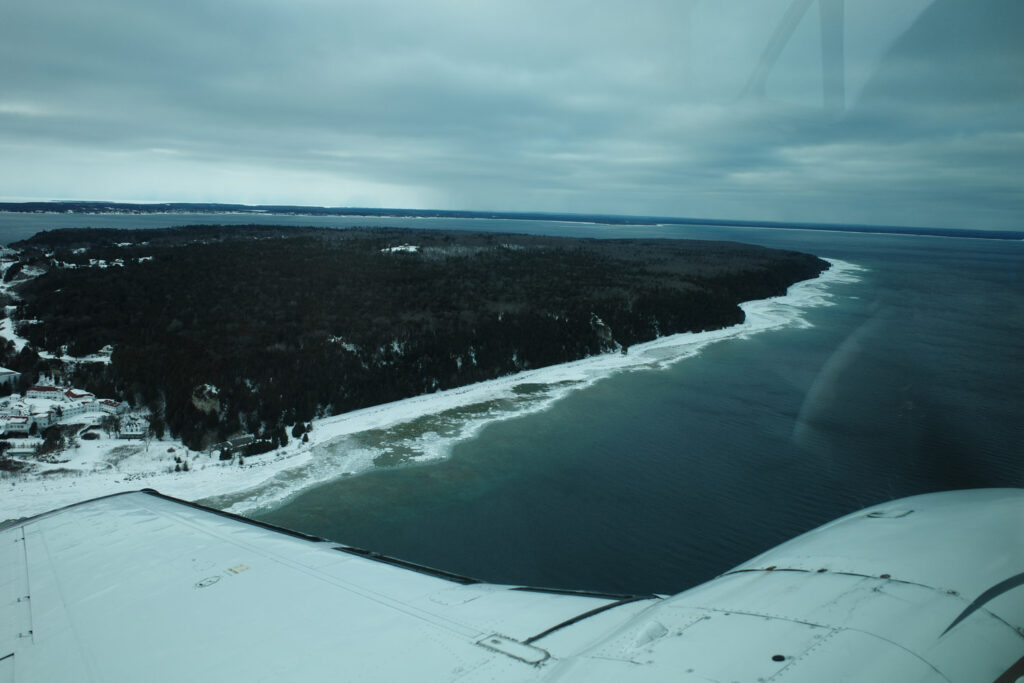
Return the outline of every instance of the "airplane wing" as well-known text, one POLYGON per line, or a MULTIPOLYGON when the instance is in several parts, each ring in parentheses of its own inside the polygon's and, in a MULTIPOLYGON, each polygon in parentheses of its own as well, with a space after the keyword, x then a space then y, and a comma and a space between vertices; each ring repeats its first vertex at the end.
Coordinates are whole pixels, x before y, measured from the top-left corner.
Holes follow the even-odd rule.
POLYGON ((1024 673, 1024 489, 990 489, 919 496, 854 513, 782 545, 705 584, 675 596, 619 596, 488 584, 387 558, 202 507, 148 490, 96 499, 0 527, 0 681, 318 681, 322 680, 451 681, 945 681, 1015 683, 1024 673))

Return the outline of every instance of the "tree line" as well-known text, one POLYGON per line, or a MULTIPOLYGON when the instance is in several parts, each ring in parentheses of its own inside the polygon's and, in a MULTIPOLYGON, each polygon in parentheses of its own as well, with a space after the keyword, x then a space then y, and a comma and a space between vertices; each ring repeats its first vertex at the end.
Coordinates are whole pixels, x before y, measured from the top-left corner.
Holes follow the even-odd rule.
MULTIPOLYGON (((162 237, 150 231, 53 231, 21 244, 24 261, 47 267, 48 272, 19 285, 18 330, 36 348, 82 356, 112 344, 111 365, 79 365, 73 372, 81 387, 152 408, 156 424, 195 449, 241 432, 287 441, 286 428, 315 418, 606 352, 619 351, 661 335, 718 328, 743 321, 741 301, 782 294, 791 283, 818 275, 828 265, 814 256, 737 244, 672 240, 595 240, 397 229, 321 230, 208 226, 200 229, 176 228, 162 237), (194 392, 207 384, 216 391, 199 401, 194 392)), ((30 347, 19 355, 9 349, 3 354, 12 368, 40 366, 30 347)))

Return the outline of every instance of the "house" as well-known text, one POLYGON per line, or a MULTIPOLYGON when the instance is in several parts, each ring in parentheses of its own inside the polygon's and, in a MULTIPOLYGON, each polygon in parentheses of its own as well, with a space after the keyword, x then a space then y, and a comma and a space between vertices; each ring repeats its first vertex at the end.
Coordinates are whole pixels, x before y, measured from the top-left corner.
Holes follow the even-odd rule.
POLYGON ((9 400, 0 406, 0 423, 5 424, 3 431, 8 434, 16 434, 21 435, 28 434, 34 423, 39 430, 44 429, 60 419, 52 408, 48 409, 37 405, 31 405, 19 400, 13 401, 9 400))
POLYGON ((14 397, 14 399, 6 399, 0 406, 0 418, 4 418, 12 416, 29 416, 31 411, 28 405, 14 397))
POLYGON ((28 435, 32 425, 32 419, 27 416, 10 416, 5 419, 0 421, 4 426, 3 432, 7 435, 28 435))
POLYGON ((119 438, 123 439, 140 438, 145 438, 148 432, 148 421, 139 417, 127 417, 121 421, 118 433, 119 438))
POLYGON ((126 412, 128 407, 126 403, 117 401, 110 399, 101 399, 98 403, 101 410, 104 412, 111 414, 118 414, 126 412))
POLYGON ((48 409, 37 409, 32 410, 29 417, 30 422, 34 422, 40 431, 49 427, 59 421, 63 415, 60 412, 52 408, 48 409))
POLYGON ((59 419, 76 416, 94 409, 96 403, 92 400, 78 401, 60 405, 55 408, 59 413, 59 419))
POLYGON ((72 401, 91 401, 95 400, 95 395, 89 392, 72 388, 68 388, 64 393, 65 397, 72 401))

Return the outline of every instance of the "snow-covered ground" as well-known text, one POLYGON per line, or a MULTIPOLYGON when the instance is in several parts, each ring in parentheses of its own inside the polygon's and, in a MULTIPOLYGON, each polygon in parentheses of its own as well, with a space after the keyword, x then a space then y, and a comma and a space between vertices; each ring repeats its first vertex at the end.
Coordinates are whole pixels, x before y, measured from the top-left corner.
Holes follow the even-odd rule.
POLYGON ((832 268, 817 279, 793 285, 785 296, 742 304, 747 321, 724 330, 673 335, 630 347, 627 354, 605 354, 570 363, 528 371, 456 389, 424 395, 314 421, 308 444, 292 439, 286 447, 246 459, 245 465, 185 449, 180 443, 166 440, 149 442, 114 440, 85 441, 60 457, 67 462, 52 463, 32 474, 4 474, 0 480, 0 520, 28 516, 94 497, 149 487, 166 494, 190 500, 231 497, 230 510, 240 512, 275 504, 317 483, 370 469, 381 452, 354 448, 338 454, 339 447, 352 443, 352 438, 368 433, 401 435, 415 452, 417 461, 445 457, 454 443, 471 437, 488 422, 543 409, 568 393, 621 371, 661 367, 698 354, 705 346, 728 338, 740 338, 773 329, 810 326, 802 314, 807 309, 831 304, 831 285, 857 281, 859 266, 832 259, 832 268), (460 413, 458 428, 444 434, 437 432, 438 417, 454 412, 460 413), (189 471, 175 472, 175 456, 189 461, 189 471), (473 408, 497 404, 512 407, 499 410, 473 408), (538 398, 521 400, 531 393, 538 398))

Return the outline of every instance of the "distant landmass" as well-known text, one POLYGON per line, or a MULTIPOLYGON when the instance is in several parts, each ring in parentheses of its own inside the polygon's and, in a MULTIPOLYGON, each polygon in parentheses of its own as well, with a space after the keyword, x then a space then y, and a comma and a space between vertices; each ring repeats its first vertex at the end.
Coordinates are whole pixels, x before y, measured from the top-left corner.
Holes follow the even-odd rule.
POLYGON ((125 203, 101 201, 48 201, 44 202, 0 202, 0 212, 106 214, 212 213, 331 216, 406 217, 528 220, 597 223, 616 225, 689 225, 820 230, 827 231, 878 233, 1017 240, 1024 239, 1024 231, 1001 231, 903 226, 740 220, 699 218, 539 212, 499 212, 378 208, 297 206, 293 205, 253 205, 210 203, 125 203))
POLYGON ((412 229, 326 229, 258 225, 250 226, 199 226, 141 230, 65 229, 46 231, 15 244, 19 261, 5 271, 5 280, 19 282, 14 327, 30 343, 18 353, 10 343, 0 352, 0 364, 30 376, 61 373, 68 382, 151 409, 155 431, 167 429, 193 449, 241 433, 285 441, 285 429, 312 419, 603 353, 628 353, 629 346, 674 333, 718 329, 744 321, 738 303, 784 294, 791 284, 818 276, 829 264, 812 255, 734 243, 681 240, 604 240, 412 229), (33 349, 80 358, 111 347, 110 364, 80 363, 51 368, 33 349))

